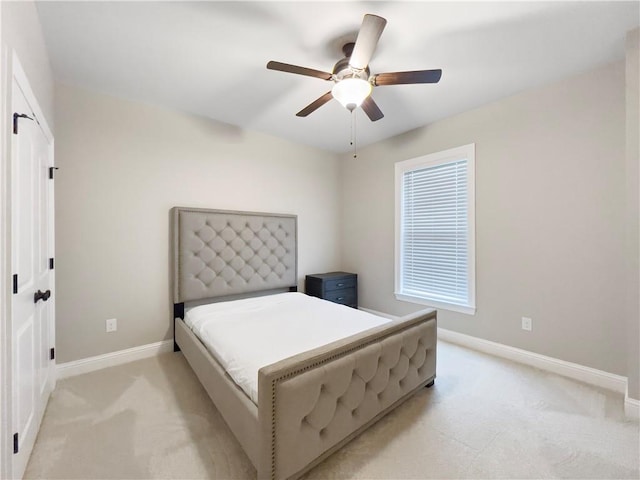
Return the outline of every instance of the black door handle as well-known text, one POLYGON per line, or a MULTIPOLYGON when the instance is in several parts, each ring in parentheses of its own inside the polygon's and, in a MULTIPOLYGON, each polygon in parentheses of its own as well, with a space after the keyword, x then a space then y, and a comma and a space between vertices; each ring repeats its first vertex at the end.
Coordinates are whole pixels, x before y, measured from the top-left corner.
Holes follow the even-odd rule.
POLYGON ((50 297, 51 295, 51 291, 46 289, 45 293, 39 290, 34 294, 34 303, 36 303, 40 300, 42 300, 46 302, 50 297))

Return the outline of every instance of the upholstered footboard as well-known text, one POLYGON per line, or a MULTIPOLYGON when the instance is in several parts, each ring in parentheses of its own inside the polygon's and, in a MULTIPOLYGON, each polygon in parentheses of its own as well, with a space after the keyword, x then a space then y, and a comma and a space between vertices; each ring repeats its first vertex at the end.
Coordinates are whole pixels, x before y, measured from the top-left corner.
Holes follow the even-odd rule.
POLYGON ((259 396, 258 417, 261 433, 259 460, 257 467, 259 479, 288 479, 300 476, 361 432, 416 391, 433 381, 436 371, 436 311, 428 310, 404 317, 400 320, 293 357, 263 368, 259 372, 259 396))

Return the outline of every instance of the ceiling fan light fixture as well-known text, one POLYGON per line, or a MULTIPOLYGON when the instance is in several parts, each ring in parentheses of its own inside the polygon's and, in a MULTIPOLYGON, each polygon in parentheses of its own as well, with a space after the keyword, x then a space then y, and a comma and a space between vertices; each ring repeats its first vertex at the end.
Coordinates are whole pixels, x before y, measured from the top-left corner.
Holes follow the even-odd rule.
POLYGON ((333 88, 298 112, 296 116, 305 117, 327 103, 334 97, 350 112, 360 106, 370 120, 374 122, 382 119, 384 115, 371 96, 372 88, 384 85, 419 84, 438 83, 443 72, 439 69, 378 73, 371 75, 369 64, 387 22, 384 18, 370 14, 365 14, 355 42, 351 41, 343 45, 342 51, 344 55, 334 66, 331 73, 274 61, 267 62, 267 69, 275 70, 312 77, 334 82, 333 88))
POLYGON ((365 99, 372 93, 372 84, 366 80, 359 78, 346 78, 337 82, 332 89, 332 96, 336 99, 346 108, 351 111, 360 106, 365 99))

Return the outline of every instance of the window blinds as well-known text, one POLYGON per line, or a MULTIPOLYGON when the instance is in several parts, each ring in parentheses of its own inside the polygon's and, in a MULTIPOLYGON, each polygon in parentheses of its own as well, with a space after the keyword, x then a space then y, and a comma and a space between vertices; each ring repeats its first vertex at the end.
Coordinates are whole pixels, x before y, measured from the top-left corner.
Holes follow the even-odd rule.
POLYGON ((468 261, 468 230, 467 159, 459 160, 428 167, 420 167, 403 173, 402 183, 401 248, 401 293, 433 300, 469 306, 468 261))

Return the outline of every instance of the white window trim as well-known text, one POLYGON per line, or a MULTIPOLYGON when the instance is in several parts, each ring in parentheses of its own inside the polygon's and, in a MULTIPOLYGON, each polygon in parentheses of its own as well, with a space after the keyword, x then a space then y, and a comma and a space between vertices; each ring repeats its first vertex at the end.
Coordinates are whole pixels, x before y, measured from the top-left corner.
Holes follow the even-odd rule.
POLYGON ((399 300, 472 315, 476 313, 475 242, 475 143, 395 163, 395 297, 399 300), (465 305, 437 301, 409 295, 402 293, 401 286, 402 280, 401 276, 402 254, 401 250, 402 240, 401 236, 402 200, 402 179, 404 172, 421 167, 429 167, 466 158, 468 179, 467 186, 468 204, 467 208, 468 234, 468 293, 469 303, 465 305))

